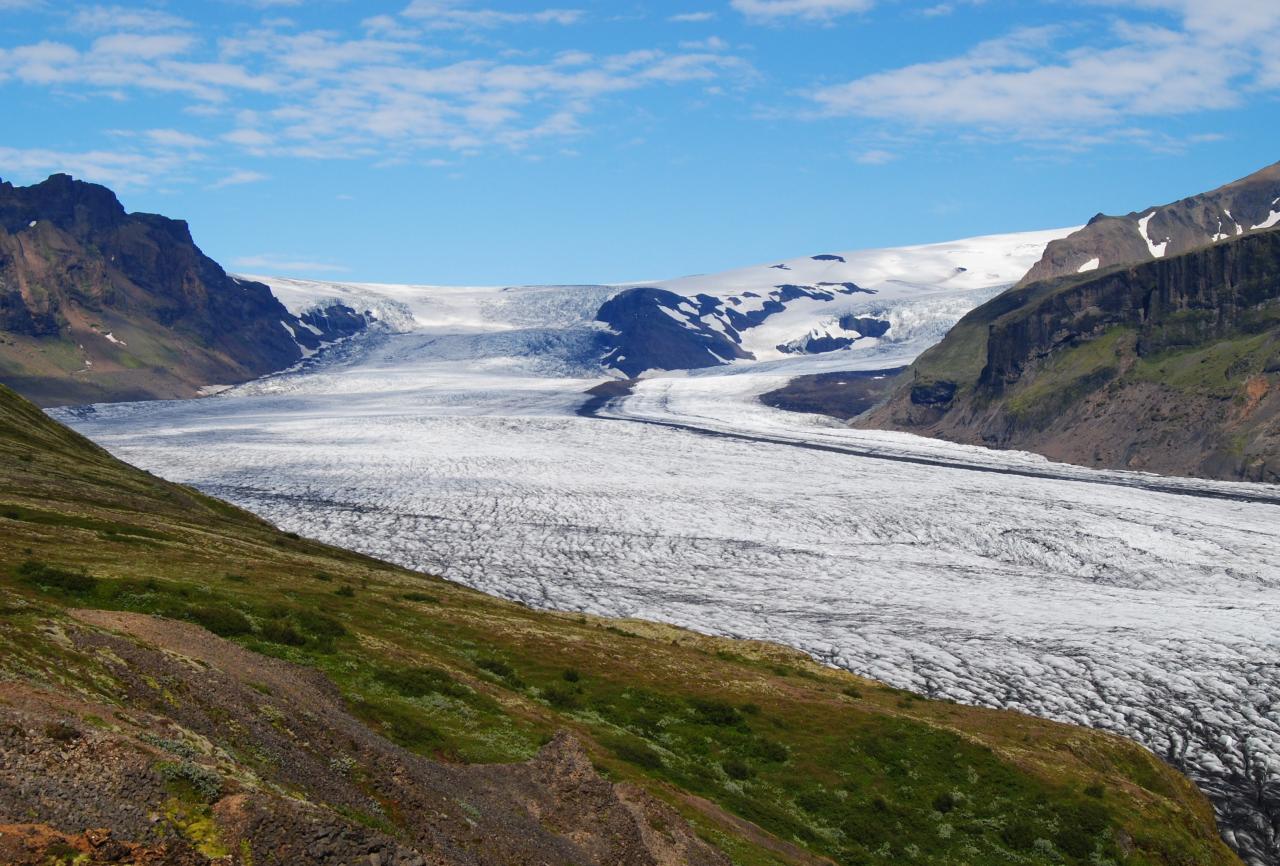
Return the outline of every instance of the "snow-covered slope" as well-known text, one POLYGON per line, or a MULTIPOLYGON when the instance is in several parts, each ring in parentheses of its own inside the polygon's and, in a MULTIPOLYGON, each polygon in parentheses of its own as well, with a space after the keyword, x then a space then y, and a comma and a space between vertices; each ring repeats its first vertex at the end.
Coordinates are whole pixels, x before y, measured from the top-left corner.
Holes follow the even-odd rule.
MULTIPOLYGON (((475 357, 491 357, 496 347, 482 337, 504 334, 503 344, 519 347, 527 358, 549 351, 558 369, 577 376, 604 368, 629 377, 657 370, 689 369, 849 350, 863 352, 885 344, 934 343, 967 311, 1014 282, 1040 257, 1049 241, 1067 235, 1072 229, 977 237, 948 243, 876 250, 820 254, 713 274, 626 285, 470 287, 323 282, 258 276, 297 315, 338 304, 354 309, 392 332, 467 339, 475 357)), ((460 347, 422 342, 423 361, 442 349, 456 359, 460 347)))
POLYGON ((880 339, 894 341, 913 338, 924 321, 952 322, 976 302, 1017 281, 1039 259, 1048 243, 1074 231, 1067 229, 979 237, 944 243, 884 249, 819 254, 704 276, 693 276, 659 282, 651 285, 686 297, 709 296, 721 301, 718 316, 733 328, 732 313, 744 318, 767 311, 759 322, 737 327, 741 349, 757 360, 773 360, 803 349, 803 342, 823 337, 855 341, 880 339), (877 339, 851 323, 850 316, 890 322, 891 327, 877 339), (769 303, 782 307, 769 313, 769 303))

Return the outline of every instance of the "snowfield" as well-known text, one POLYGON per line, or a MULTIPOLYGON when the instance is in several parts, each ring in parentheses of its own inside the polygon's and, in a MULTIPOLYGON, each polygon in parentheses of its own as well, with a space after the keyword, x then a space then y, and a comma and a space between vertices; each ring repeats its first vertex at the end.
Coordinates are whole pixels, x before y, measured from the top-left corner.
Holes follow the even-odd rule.
MULTIPOLYGON (((754 398, 801 372, 886 368, 907 362, 941 335, 968 308, 1000 286, 962 286, 942 297, 926 279, 917 293, 903 289, 884 310, 903 325, 851 350, 648 377, 633 392, 581 417, 586 388, 602 380, 577 354, 606 287, 442 291, 294 282, 293 306, 326 294, 364 293, 370 302, 400 304, 398 325, 321 355, 294 371, 202 400, 60 409, 56 415, 131 463, 238 503, 289 529, 541 607, 668 621, 713 633, 786 642, 836 665, 933 696, 1023 711, 1127 734, 1183 768, 1215 801, 1227 840, 1256 864, 1280 863, 1280 667, 1280 489, 1064 467, 1032 455, 989 451, 898 434, 850 430, 827 419, 772 410, 754 398)), ((898 276, 865 276, 865 285, 912 282, 911 261, 902 260, 898 276)))

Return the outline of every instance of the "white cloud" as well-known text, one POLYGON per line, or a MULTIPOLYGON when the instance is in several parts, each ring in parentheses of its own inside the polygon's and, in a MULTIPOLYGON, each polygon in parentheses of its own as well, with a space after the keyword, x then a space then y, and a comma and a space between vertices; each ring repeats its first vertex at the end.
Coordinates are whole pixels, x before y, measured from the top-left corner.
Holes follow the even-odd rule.
POLYGON ((139 32, 155 32, 187 29, 193 25, 186 19, 155 9, 97 5, 78 9, 71 16, 69 24, 73 29, 92 32, 118 31, 139 32))
POLYGON ((207 148, 211 143, 202 137, 178 130, 166 128, 148 130, 145 134, 150 141, 158 146, 191 149, 207 148))
POLYGON ((233 259, 233 265, 237 268, 260 272, 291 273, 309 272, 320 273, 342 273, 349 272, 351 268, 336 264, 272 254, 261 254, 233 259))
POLYGON ((571 25, 582 19, 584 14, 581 10, 552 8, 531 12, 509 12, 483 8, 472 8, 468 0, 414 0, 401 14, 427 28, 438 29, 491 28, 523 24, 546 24, 571 25))
POLYGON ((671 15, 666 20, 676 23, 695 23, 711 21, 716 17, 715 13, 710 11, 697 11, 671 15))
POLYGON ((154 59, 182 54, 193 45, 194 38, 184 35, 144 35, 128 33, 119 33, 98 38, 93 44, 91 53, 104 56, 143 59, 154 59))
POLYGON ((1191 0, 1138 0, 1125 4, 1101 0, 1092 5, 1138 5, 1163 14, 1159 19, 1146 14, 1140 23, 1109 17, 1103 30, 1039 28, 1022 30, 979 44, 957 57, 902 67, 816 90, 811 95, 826 114, 875 118, 920 127, 963 127, 1030 138, 1055 138, 1085 129, 1125 124, 1136 118, 1176 115, 1238 106, 1250 90, 1280 85, 1269 78, 1268 65, 1280 35, 1280 4, 1270 0, 1241 0, 1233 9, 1207 10, 1191 0))
POLYGON ((0 80, 71 94, 124 101, 161 93, 187 102, 170 117, 189 117, 193 126, 127 133, 138 149, 169 152, 173 161, 156 164, 178 170, 200 160, 205 183, 215 182, 221 153, 209 144, 215 141, 256 158, 362 159, 379 163, 412 162, 453 154, 469 155, 494 147, 528 151, 542 141, 557 149, 588 131, 589 118, 601 104, 642 90, 698 84, 704 95, 754 80, 754 69, 717 36, 686 44, 677 50, 642 49, 602 55, 567 48, 549 57, 539 52, 511 52, 492 45, 487 37, 466 33, 451 43, 435 31, 441 27, 489 27, 513 22, 567 24, 580 14, 569 9, 499 14, 469 3, 417 0, 400 15, 366 18, 352 35, 336 31, 298 31, 293 23, 242 28, 226 37, 186 28, 169 31, 134 20, 130 32, 101 31, 115 6, 98 6, 82 11, 83 36, 0 49, 0 80))
POLYGON ((710 51, 719 52, 728 50, 730 46, 727 41, 717 36, 713 35, 703 40, 681 42, 680 47, 685 50, 702 51, 710 51))
POLYGON ((256 171, 246 170, 236 170, 212 183, 209 188, 216 189, 260 182, 269 179, 268 175, 256 171))
POLYGON ((28 182, 35 182, 55 173, 66 173, 82 179, 106 185, 118 190, 150 186, 179 169, 183 161, 179 157, 157 152, 94 150, 75 152, 38 148, 27 149, 0 147, 0 164, 6 177, 17 177, 28 182))
POLYGON ((859 164, 868 165, 884 165, 896 160, 899 155, 882 149, 873 149, 857 154, 854 158, 859 164))
POLYGON ((776 21, 780 19, 793 18, 813 22, 825 23, 842 16, 867 11, 874 6, 874 0, 731 0, 731 7, 754 21, 776 21))
POLYGON ((242 128, 223 134, 222 139, 230 143, 238 145, 248 149, 263 149, 271 146, 276 142, 273 137, 257 129, 247 128, 242 128))

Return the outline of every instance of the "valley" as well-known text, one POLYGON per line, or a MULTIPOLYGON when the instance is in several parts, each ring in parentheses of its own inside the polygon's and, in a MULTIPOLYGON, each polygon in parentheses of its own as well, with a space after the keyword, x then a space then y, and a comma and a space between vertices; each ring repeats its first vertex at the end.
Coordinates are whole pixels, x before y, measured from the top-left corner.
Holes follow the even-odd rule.
POLYGON ((0 139, 0 866, 1280 866, 1280 164, 1277 160, 1280 1, 756 0, 557 4, 515 0, 0 1, 0 87, 9 123, 0 139))
POLYGON ((1277 853, 1275 768, 1280 765, 1280 731, 1272 711, 1280 697, 1270 651, 1280 639, 1280 525, 1274 488, 1113 472, 1105 477, 1020 452, 998 452, 895 433, 851 430, 830 419, 771 409, 755 399, 800 373, 897 367, 910 362, 967 309, 1000 288, 971 288, 965 301, 944 304, 927 288, 903 292, 880 315, 919 326, 837 353, 771 359, 649 376, 587 418, 577 414, 600 379, 579 353, 601 294, 570 287, 468 291, 268 281, 291 309, 339 294, 356 310, 395 302, 400 318, 300 367, 205 400, 104 405, 55 414, 129 462, 236 503, 293 531, 540 608, 669 622, 712 634, 785 642, 828 664, 937 697, 1041 715, 1131 736, 1188 773, 1214 801, 1225 838, 1252 863, 1272 863, 1277 853))

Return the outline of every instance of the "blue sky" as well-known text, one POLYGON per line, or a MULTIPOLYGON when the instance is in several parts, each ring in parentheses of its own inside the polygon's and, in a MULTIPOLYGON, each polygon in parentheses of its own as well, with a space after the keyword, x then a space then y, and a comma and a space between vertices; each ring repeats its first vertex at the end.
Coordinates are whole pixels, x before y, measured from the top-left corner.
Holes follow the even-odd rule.
POLYGON ((221 0, 80 5, 66 0, 0 0, 0 178, 26 184, 59 170, 113 186, 127 207, 188 219, 201 246, 231 270, 336 279, 450 283, 603 282, 676 276, 807 254, 1077 224, 1099 211, 1124 212, 1210 188, 1280 159, 1280 2, 1236 0, 1227 8, 1192 0, 707 0, 696 2, 453 0, 221 0))

